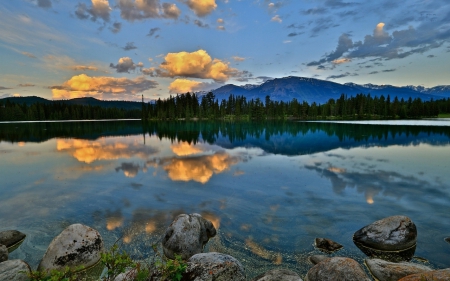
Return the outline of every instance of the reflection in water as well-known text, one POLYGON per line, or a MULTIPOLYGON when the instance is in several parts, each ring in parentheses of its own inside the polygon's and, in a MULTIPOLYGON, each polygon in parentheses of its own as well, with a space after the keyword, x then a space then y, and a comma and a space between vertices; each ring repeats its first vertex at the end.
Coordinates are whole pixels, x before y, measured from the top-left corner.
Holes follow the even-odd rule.
POLYGON ((88 164, 100 160, 114 160, 122 158, 126 158, 137 157, 145 159, 150 155, 155 153, 158 151, 150 147, 143 146, 138 143, 133 142, 131 143, 126 143, 120 142, 117 140, 104 138, 94 141, 71 139, 57 139, 57 151, 66 152, 70 154, 79 161, 88 164))
MULTIPOLYGON (((121 166, 116 168, 115 167, 116 172, 117 172, 121 170, 123 171, 125 176, 131 178, 135 177, 138 173, 140 169, 140 167, 138 164, 123 162, 125 163, 121 163, 121 166)), ((145 170, 145 167, 144 168, 145 170)))
POLYGON ((187 156, 200 153, 202 152, 202 149, 200 147, 193 145, 192 145, 187 142, 180 142, 180 143, 172 145, 171 146, 172 151, 178 156, 187 156))

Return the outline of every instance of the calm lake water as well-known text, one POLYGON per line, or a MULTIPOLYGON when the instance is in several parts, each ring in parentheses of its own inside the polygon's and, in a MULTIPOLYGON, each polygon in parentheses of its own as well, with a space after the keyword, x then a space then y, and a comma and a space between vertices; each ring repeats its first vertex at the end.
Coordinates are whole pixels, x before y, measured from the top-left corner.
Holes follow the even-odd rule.
POLYGON ((352 243, 353 232, 376 220, 393 215, 407 215, 416 223, 418 230, 417 256, 428 259, 432 268, 450 267, 450 245, 443 240, 450 235, 450 121, 421 121, 413 126, 395 122, 389 125, 307 122, 267 123, 262 124, 198 122, 186 123, 142 123, 138 120, 101 122, 11 123, 0 125, 0 230, 17 229, 27 234, 26 241, 9 257, 25 259, 35 269, 51 240, 71 223, 82 223, 98 229, 109 247, 121 236, 124 249, 131 252, 136 259, 149 257, 152 253, 150 245, 159 241, 166 228, 179 213, 200 213, 212 221, 218 230, 218 235, 209 242, 206 250, 228 253, 239 259, 245 265, 249 278, 279 265, 295 270, 303 277, 310 266, 306 259, 308 255, 320 253, 312 245, 315 237, 326 237, 343 244, 345 248, 334 255, 351 256, 360 261, 366 256, 352 243))

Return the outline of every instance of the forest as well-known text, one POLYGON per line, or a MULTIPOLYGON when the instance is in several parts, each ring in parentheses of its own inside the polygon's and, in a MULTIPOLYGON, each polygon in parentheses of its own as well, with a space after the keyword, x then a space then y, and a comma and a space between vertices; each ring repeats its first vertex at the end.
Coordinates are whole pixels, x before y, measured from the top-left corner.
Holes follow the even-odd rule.
POLYGON ((243 96, 237 96, 231 95, 226 99, 219 101, 211 91, 207 94, 202 96, 189 93, 173 96, 148 103, 142 103, 142 109, 129 110, 86 105, 76 105, 54 102, 50 104, 43 104, 37 103, 29 105, 0 100, 0 121, 70 120, 130 119, 157 120, 283 120, 291 119, 298 120, 348 120, 385 119, 410 119, 432 117, 436 117, 440 114, 450 114, 450 98, 437 100, 423 101, 419 98, 406 100, 388 96, 373 97, 369 94, 359 94, 355 96, 348 97, 343 93, 339 99, 331 99, 325 104, 308 103, 304 101, 300 102, 296 98, 288 102, 270 100, 270 96, 266 96, 263 101, 259 98, 248 100, 243 96))

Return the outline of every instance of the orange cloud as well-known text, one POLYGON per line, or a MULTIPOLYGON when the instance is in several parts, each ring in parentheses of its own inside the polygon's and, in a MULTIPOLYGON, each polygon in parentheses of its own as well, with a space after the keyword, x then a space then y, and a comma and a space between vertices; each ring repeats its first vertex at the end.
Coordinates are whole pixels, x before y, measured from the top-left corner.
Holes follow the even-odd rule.
POLYGON ((184 93, 196 91, 200 90, 203 83, 191 80, 185 79, 177 79, 171 83, 168 88, 171 93, 184 93))
POLYGON ((85 74, 74 76, 60 86, 53 87, 52 94, 54 99, 65 99, 88 96, 101 97, 106 97, 110 99, 123 99, 123 95, 133 96, 146 90, 156 87, 157 82, 145 79, 144 77, 138 77, 134 79, 109 77, 91 77, 85 74))
POLYGON ((207 15, 211 13, 217 6, 215 0, 187 0, 186 4, 188 5, 191 10, 193 10, 196 15, 202 17, 207 15))
POLYGON ((180 143, 173 145, 171 145, 171 148, 174 153, 178 156, 186 156, 203 152, 204 151, 200 148, 190 144, 186 142, 180 142, 180 143))
POLYGON ((351 59, 347 58, 343 58, 341 59, 337 59, 332 61, 333 64, 341 64, 351 62, 351 59))
POLYGON ((160 65, 160 69, 151 68, 147 69, 143 69, 143 73, 153 76, 170 77, 186 77, 208 79, 212 79, 218 82, 224 82, 230 78, 230 77, 238 75, 237 69, 231 68, 228 62, 225 62, 218 59, 212 59, 210 55, 204 50, 200 50, 190 53, 186 52, 172 53, 168 53, 165 57, 165 61, 160 65))

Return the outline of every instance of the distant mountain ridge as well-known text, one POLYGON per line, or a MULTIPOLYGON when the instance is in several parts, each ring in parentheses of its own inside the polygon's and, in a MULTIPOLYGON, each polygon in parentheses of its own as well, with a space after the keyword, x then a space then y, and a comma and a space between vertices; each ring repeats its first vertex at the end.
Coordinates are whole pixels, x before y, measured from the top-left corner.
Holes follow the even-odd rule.
POLYGON ((306 101, 310 104, 314 102, 322 104, 327 102, 330 98, 337 99, 345 93, 348 97, 357 95, 361 93, 379 97, 383 95, 386 99, 389 94, 392 101, 396 96, 399 99, 420 98, 425 101, 446 98, 450 98, 450 86, 438 86, 431 88, 427 88, 420 86, 408 86, 398 87, 390 85, 382 85, 366 84, 362 85, 351 83, 341 84, 329 81, 311 78, 290 76, 282 78, 276 78, 265 82, 260 85, 252 85, 238 86, 230 84, 225 85, 212 91, 219 100, 228 98, 230 94, 237 95, 242 95, 249 99, 254 99, 259 98, 264 101, 268 94, 272 100, 279 101, 290 101, 295 97, 299 102, 306 101))

